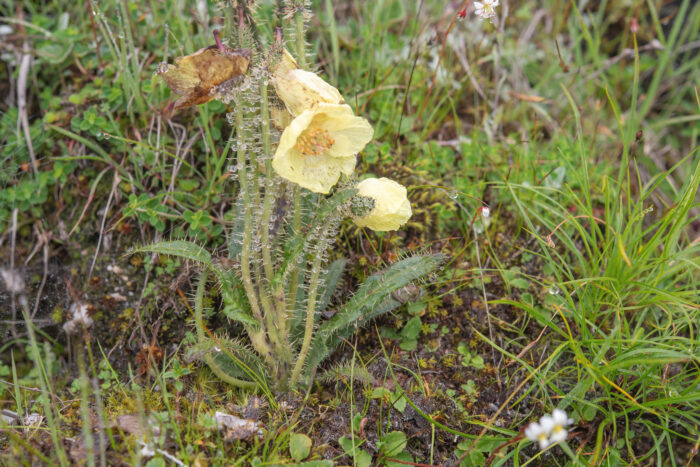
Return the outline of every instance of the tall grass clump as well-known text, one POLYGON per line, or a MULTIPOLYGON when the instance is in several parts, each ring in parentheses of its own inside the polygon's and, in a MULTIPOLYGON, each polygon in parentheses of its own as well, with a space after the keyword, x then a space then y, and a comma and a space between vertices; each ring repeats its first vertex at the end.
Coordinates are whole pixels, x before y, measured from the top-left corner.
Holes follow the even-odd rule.
MULTIPOLYGON (((604 457, 618 461, 631 460, 664 464, 666 455, 675 461, 680 454, 675 445, 680 438, 691 445, 697 442, 697 427, 700 420, 700 369, 698 285, 700 274, 700 243, 687 235, 696 219, 697 195, 700 184, 700 161, 695 150, 668 170, 643 181, 638 166, 628 150, 638 136, 629 129, 636 121, 620 117, 619 103, 609 97, 618 119, 623 144, 618 175, 591 181, 588 150, 581 137, 570 149, 578 158, 564 162, 571 179, 561 189, 506 183, 500 187, 511 197, 529 232, 536 233, 539 249, 535 251, 551 274, 551 283, 544 284, 552 292, 546 308, 521 301, 505 300, 496 302, 513 304, 550 332, 550 347, 538 368, 518 359, 537 381, 525 392, 561 410, 573 411, 579 424, 595 422, 595 436, 584 455, 580 450, 575 455, 594 465, 604 457), (693 169, 682 187, 674 188, 673 173, 689 163, 693 169)), ((572 105, 577 131, 581 134, 581 118, 570 95, 564 90, 572 105)))

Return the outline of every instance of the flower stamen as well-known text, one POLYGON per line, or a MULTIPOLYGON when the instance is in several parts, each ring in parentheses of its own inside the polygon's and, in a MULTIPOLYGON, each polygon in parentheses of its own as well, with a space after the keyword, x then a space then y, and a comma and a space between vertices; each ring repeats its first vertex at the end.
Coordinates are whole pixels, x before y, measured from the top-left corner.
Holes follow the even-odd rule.
POLYGON ((311 128, 301 134, 298 138, 294 147, 304 156, 319 156, 330 149, 335 143, 335 141, 327 130, 319 128, 311 128))

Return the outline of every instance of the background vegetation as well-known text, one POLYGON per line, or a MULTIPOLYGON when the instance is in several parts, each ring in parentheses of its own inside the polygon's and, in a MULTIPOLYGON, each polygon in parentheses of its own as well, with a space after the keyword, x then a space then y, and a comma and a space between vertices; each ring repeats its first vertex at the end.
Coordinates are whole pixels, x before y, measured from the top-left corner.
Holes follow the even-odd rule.
MULTIPOLYGON (((313 64, 375 128, 375 137, 358 159, 363 172, 389 176, 408 186, 415 214, 404 230, 384 235, 344 226, 339 256, 350 260, 343 293, 408 253, 427 249, 449 255, 450 261, 427 282, 396 294, 405 305, 391 316, 360 329, 319 373, 308 393, 277 398, 234 391, 196 362, 190 305, 196 284, 193 266, 162 255, 124 256, 129 248, 162 239, 190 237, 212 248, 224 247, 236 188, 228 179, 231 131, 224 103, 212 102, 165 119, 160 113, 171 97, 165 84, 153 75, 156 65, 212 44, 212 29, 229 30, 223 18, 226 5, 202 1, 132 2, 126 0, 1 2, 0 239, 4 286, 0 292, 0 408, 3 412, 0 446, 6 464, 279 464, 305 462, 365 465, 448 464, 546 465, 695 465, 700 444, 699 186, 700 82, 700 4, 691 0, 572 2, 562 0, 502 2, 496 25, 458 16, 462 2, 380 0, 369 2, 313 1, 308 36, 313 64), (542 452, 519 436, 526 424, 557 406, 576 420, 567 443, 542 452), (74 303, 87 304, 92 326, 69 337, 63 327, 75 314, 74 303), (262 434, 221 426, 217 410, 258 422, 262 434), (475 214, 484 203, 492 210, 489 223, 475 214), (24 283, 12 294, 11 271, 24 283)), ((217 292, 206 293, 208 327, 214 334, 228 325, 219 312, 217 292)), ((256 13, 268 38, 276 24, 276 4, 262 1, 256 13)))

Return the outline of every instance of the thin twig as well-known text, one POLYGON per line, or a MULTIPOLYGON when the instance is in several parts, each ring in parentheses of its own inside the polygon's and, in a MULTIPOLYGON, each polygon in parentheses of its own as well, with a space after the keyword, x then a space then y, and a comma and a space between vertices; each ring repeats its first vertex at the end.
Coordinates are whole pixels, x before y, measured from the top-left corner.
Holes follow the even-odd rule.
MULTIPOLYGON (((12 223, 10 253, 10 271, 14 273, 14 259, 16 243, 17 224, 18 212, 18 208, 13 209, 12 223)), ((17 339, 18 336, 14 322, 17 320, 17 309, 15 299, 15 293, 10 293, 11 297, 12 319, 13 322, 10 326, 10 330, 13 338, 17 339)))
POLYGON ((97 35, 94 18, 94 13, 92 5, 91 0, 87 0, 88 11, 90 19, 94 40, 97 57, 101 68, 104 68, 104 64, 102 60, 97 35))
POLYGON ((114 197, 117 187, 121 180, 118 175, 118 171, 115 170, 114 175, 112 188, 109 195, 104 211, 100 228, 100 232, 94 255, 89 271, 88 276, 88 280, 92 275, 102 241, 105 226, 106 218, 110 208, 112 200, 114 197))
POLYGON ((44 267, 42 279, 36 296, 34 307, 31 317, 33 320, 38 311, 44 286, 45 286, 48 274, 49 248, 49 233, 40 231, 39 223, 36 224, 37 233, 40 242, 43 243, 43 265, 44 267))
MULTIPOLYGON (((474 241, 476 255, 477 259, 477 263, 479 267, 479 272, 481 280, 481 285, 482 291, 485 310, 486 310, 487 322, 489 330, 489 336, 492 342, 495 342, 493 335, 492 322, 491 324, 490 311, 488 305, 488 300, 486 294, 485 284, 482 265, 480 258, 479 242, 476 239, 477 233, 474 225, 473 227, 475 236, 475 243, 474 241)), ((491 346, 491 350, 494 363, 496 362, 496 357, 495 350, 493 346, 491 346)), ((482 223, 486 224, 485 223, 482 216, 482 223)))
POLYGON ((530 349, 536 344, 537 344, 548 328, 547 327, 543 327, 542 331, 540 333, 537 338, 526 345, 516 357, 516 359, 514 359, 507 363, 506 366, 507 367, 511 365, 524 356, 527 352, 530 349))
POLYGON ((13 382, 7 381, 0 379, 0 383, 1 383, 8 386, 15 386, 15 384, 18 388, 34 392, 41 392, 41 389, 22 385, 18 384, 16 384, 13 382))

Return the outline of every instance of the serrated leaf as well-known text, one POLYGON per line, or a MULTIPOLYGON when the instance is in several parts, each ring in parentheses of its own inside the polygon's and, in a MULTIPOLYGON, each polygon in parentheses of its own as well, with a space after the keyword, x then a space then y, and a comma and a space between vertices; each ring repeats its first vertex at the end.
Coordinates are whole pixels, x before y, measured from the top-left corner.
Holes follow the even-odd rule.
POLYGON ((338 259, 327 266, 321 277, 324 287, 323 292, 317 303, 317 311, 324 311, 327 307, 338 286, 344 270, 347 263, 347 259, 338 259))
POLYGON ((385 270, 369 277, 360 287, 352 298, 330 319, 319 326, 314 344, 313 358, 317 364, 328 356, 333 349, 345 338, 352 334, 361 326, 380 315, 392 311, 401 304, 391 296, 392 292, 429 273, 437 267, 443 260, 443 255, 426 255, 407 258, 394 264, 385 270))
MULTIPOLYGON (((312 344, 313 352, 310 353, 313 359, 309 361, 314 364, 318 364, 328 357, 339 344, 359 329, 360 324, 356 321, 349 324, 344 327, 329 331, 328 329, 318 331, 312 344)), ((366 313, 362 318, 362 325, 369 323, 371 320, 386 313, 391 312, 402 304, 388 295, 383 302, 366 313)), ((330 320, 322 324, 320 327, 329 322, 330 320)), ((332 319, 338 315, 336 314, 332 319)))
POLYGON ((182 240, 160 242, 135 248, 129 253, 154 253, 180 257, 198 262, 206 266, 216 277, 221 287, 221 294, 229 314, 235 317, 239 321, 248 323, 244 316, 251 316, 246 296, 241 284, 237 277, 229 271, 223 269, 217 264, 213 263, 211 255, 207 250, 193 242, 182 240))
POLYGON ((231 377, 244 380, 255 380, 254 376, 259 379, 265 379, 265 374, 264 365, 257 355, 245 345, 238 340, 223 338, 209 339, 211 338, 205 338, 190 348, 188 355, 192 358, 198 358, 203 360, 204 355, 211 355, 219 368, 231 377))
POLYGON ((255 329, 259 328, 260 324, 253 316, 249 314, 242 311, 240 307, 235 304, 231 304, 223 308, 223 313, 226 317, 232 321, 239 322, 246 326, 249 326, 255 329))
POLYGON ((176 256, 198 262, 208 265, 212 264, 211 254, 201 246, 189 241, 183 240, 176 240, 174 241, 164 241, 138 247, 131 250, 129 254, 142 253, 153 253, 176 256))
POLYGON ((222 268, 221 265, 215 264, 209 269, 215 274, 221 287, 220 291, 225 307, 231 307, 230 312, 237 312, 246 314, 248 316, 252 316, 246 294, 240 280, 230 271, 222 268))

